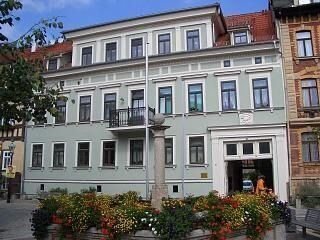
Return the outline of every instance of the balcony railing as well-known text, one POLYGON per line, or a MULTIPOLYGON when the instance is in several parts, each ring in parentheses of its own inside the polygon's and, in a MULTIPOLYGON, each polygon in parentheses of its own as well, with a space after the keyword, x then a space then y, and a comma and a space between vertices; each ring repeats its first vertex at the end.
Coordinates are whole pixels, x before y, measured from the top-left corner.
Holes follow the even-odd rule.
MULTIPOLYGON (((138 108, 132 108, 118 109, 110 111, 110 122, 109 127, 111 128, 124 127, 144 125, 145 123, 145 107, 140 107, 138 108)), ((153 124, 154 122, 155 109, 149 107, 148 115, 149 117, 149 124, 153 124)))
POLYGON ((298 117, 301 118, 311 118, 320 117, 320 106, 316 106, 312 107, 305 107, 298 109, 298 117))

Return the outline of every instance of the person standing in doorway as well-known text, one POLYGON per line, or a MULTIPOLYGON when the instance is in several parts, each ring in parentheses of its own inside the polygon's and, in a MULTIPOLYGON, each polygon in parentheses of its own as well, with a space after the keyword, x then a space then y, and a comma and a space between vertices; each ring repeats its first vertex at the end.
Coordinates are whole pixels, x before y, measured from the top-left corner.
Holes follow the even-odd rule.
POLYGON ((267 189, 265 185, 265 177, 264 175, 260 175, 258 178, 256 189, 256 194, 265 194, 267 189))

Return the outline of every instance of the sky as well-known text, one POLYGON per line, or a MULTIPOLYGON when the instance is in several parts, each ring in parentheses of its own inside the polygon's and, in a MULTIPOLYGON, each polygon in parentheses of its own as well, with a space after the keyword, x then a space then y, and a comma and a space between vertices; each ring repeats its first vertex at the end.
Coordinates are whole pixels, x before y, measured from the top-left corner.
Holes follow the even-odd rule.
POLYGON ((23 9, 14 13, 15 16, 19 16, 21 20, 15 23, 14 28, 5 27, 0 31, 10 38, 10 40, 14 40, 24 33, 33 25, 41 19, 47 19, 53 17, 58 17, 64 24, 64 30, 68 30, 94 24, 138 16, 166 11, 174 10, 191 7, 212 4, 216 2, 220 2, 224 16, 242 13, 260 11, 268 8, 267 0, 216 0, 21 0, 23 4, 23 9))

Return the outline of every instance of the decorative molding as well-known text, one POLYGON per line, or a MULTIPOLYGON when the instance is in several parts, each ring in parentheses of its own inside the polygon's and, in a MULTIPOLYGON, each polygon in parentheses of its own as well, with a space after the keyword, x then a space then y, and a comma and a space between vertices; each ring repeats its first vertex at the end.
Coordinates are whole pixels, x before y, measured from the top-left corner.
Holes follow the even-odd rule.
POLYGON ((145 81, 144 80, 140 80, 138 81, 130 81, 124 82, 124 85, 127 86, 138 85, 145 84, 145 81))
POLYGON ((92 91, 96 89, 96 86, 93 86, 89 87, 75 87, 74 90, 75 92, 88 91, 92 91))
POLYGON ((181 76, 182 80, 187 80, 199 78, 205 78, 209 75, 206 73, 204 74, 193 74, 185 75, 181 76))
POLYGON ((97 87, 100 89, 112 88, 121 87, 121 83, 111 83, 109 84, 105 84, 97 87))
POLYGON ((251 113, 240 113, 239 115, 240 125, 249 125, 253 124, 254 120, 253 122, 253 114, 251 113))
POLYGON ((167 77, 163 78, 154 78, 151 80, 155 83, 160 82, 175 81, 177 80, 177 77, 167 77))
POLYGON ((228 71, 224 71, 214 72, 213 76, 214 74, 214 76, 218 76, 233 75, 237 75, 241 74, 241 70, 230 70, 228 71))
POLYGON ((247 69, 245 71, 246 73, 250 73, 265 72, 269 72, 273 71, 273 67, 264 67, 266 68, 261 68, 247 69))

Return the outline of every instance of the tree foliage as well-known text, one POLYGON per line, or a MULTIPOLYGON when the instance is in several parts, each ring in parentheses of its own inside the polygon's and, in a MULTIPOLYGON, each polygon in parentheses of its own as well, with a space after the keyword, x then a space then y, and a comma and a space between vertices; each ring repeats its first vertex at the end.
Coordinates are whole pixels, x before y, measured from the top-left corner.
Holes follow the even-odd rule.
POLYGON ((20 0, 1 0, 0 3, 0 68, 0 118, 3 119, 4 126, 9 126, 18 122, 28 121, 32 120, 38 122, 42 122, 46 120, 45 114, 49 113, 54 116, 56 115, 55 103, 61 89, 57 86, 53 87, 48 87, 44 79, 41 74, 44 69, 43 60, 44 56, 33 59, 27 58, 26 52, 30 51, 30 47, 34 44, 40 47, 46 47, 48 40, 48 36, 51 30, 64 28, 62 22, 59 22, 57 17, 49 19, 44 19, 35 24, 17 39, 13 41, 9 41, 8 37, 3 32, 3 26, 13 27, 15 22, 21 19, 15 15, 23 6, 20 0))

